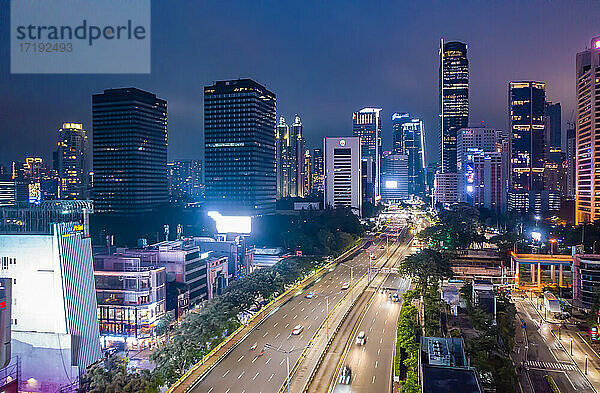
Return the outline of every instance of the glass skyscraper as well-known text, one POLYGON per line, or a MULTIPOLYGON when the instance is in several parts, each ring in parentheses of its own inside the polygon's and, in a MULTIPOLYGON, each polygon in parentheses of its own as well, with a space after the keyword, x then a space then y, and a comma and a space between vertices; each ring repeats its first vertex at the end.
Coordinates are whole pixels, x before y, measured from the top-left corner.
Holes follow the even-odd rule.
POLYGON ((460 42, 446 42, 442 39, 440 43, 439 87, 440 91, 441 140, 441 173, 457 173, 457 167, 456 146, 458 129, 468 127, 469 113, 468 91, 469 81, 467 50, 467 44, 460 42))
POLYGON ((382 108, 364 108, 359 111, 353 113, 353 137, 360 137, 363 165, 365 169, 362 176, 366 176, 363 186, 363 201, 369 200, 375 204, 380 198, 381 133, 382 125, 380 115, 382 108))
POLYGON ((394 147, 393 154, 407 155, 408 171, 408 194, 413 195, 422 195, 425 191, 425 169, 423 123, 420 119, 411 119, 408 113, 395 113, 392 117, 394 136, 394 147))
POLYGON ((204 88, 205 146, 205 191, 208 208, 227 213, 257 215, 274 213, 277 190, 276 165, 276 96, 259 83, 249 79, 239 79, 227 81, 218 81, 204 88))
POLYGON ((106 89, 103 93, 92 95, 93 156, 94 179, 92 193, 96 212, 123 215, 134 215, 149 212, 168 201, 167 162, 167 102, 159 98, 154 94, 135 88, 106 89))
POLYGON ((60 199, 88 199, 87 187, 88 181, 88 175, 86 158, 88 141, 86 133, 81 123, 63 123, 62 127, 59 131, 58 144, 56 156, 57 161, 56 165, 60 183, 58 189, 60 199))

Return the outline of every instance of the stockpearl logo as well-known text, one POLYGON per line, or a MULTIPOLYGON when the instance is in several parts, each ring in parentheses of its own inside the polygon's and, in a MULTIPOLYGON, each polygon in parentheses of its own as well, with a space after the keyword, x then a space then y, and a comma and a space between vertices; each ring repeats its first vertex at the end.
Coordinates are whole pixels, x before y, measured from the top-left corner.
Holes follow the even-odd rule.
POLYGON ((150 0, 11 0, 11 73, 150 73, 150 0))

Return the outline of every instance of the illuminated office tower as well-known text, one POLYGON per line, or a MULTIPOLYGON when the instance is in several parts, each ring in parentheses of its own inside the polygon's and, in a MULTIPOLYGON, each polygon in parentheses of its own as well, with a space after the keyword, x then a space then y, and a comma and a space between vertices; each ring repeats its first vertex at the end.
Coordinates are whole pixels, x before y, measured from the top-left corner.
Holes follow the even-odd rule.
POLYGON ((204 193, 204 183, 202 177, 203 173, 202 168, 202 161, 193 159, 175 160, 167 164, 168 173, 169 195, 171 202, 195 202, 200 200, 204 193))
POLYGON ((88 199, 88 172, 86 163, 87 149, 87 135, 81 123, 63 123, 62 127, 59 131, 58 142, 58 146, 56 154, 56 167, 59 179, 59 185, 58 190, 60 199, 88 199))
POLYGON ((312 157, 309 149, 306 149, 304 156, 304 164, 303 171, 304 169, 303 175, 304 173, 303 180, 303 195, 306 196, 310 195, 312 192, 312 187, 313 185, 312 180, 312 176, 313 168, 312 170, 313 162, 312 157))
MULTIPOLYGON (((401 154, 407 156, 408 168, 408 193, 411 195, 423 195, 425 191, 425 167, 423 123, 420 119, 415 118, 405 122, 401 126, 401 135, 402 135, 399 152, 394 154, 401 154)), ((396 144, 393 149, 396 151, 396 144)))
POLYGON ((409 173, 410 167, 409 160, 409 156, 404 154, 391 154, 382 159, 382 171, 381 176, 382 186, 381 190, 382 200, 386 202, 398 203, 409 198, 409 188, 410 180, 409 173))
POLYGON ((324 165, 323 148, 315 148, 313 151, 313 169, 312 178, 313 176, 312 184, 313 192, 323 192, 324 188, 324 165))
POLYGON ((276 163, 277 185, 277 196, 280 198, 289 196, 289 187, 290 168, 289 155, 290 145, 289 128, 283 116, 280 116, 276 131, 276 163))
POLYGON ((380 115, 382 108, 364 108, 359 111, 353 113, 353 137, 360 137, 363 165, 368 169, 362 174, 366 176, 363 186, 363 200, 367 200, 375 203, 379 201, 380 195, 381 133, 382 125, 380 115))
POLYGON ((562 132, 561 108, 561 104, 557 103, 545 102, 545 116, 546 138, 547 143, 546 152, 545 181, 545 189, 558 193, 562 198, 565 194, 564 185, 565 185, 564 178, 566 175, 566 168, 562 166, 565 159, 561 146, 562 132))
POLYGON ((305 188, 304 186, 306 179, 304 164, 305 146, 305 140, 303 134, 303 128, 301 120, 299 116, 295 114, 294 122, 291 127, 290 132, 290 147, 289 151, 290 173, 290 190, 289 192, 291 197, 305 197, 305 188))
POLYGON ((236 214, 260 215, 274 213, 277 190, 276 161, 276 96, 259 83, 249 79, 239 79, 227 81, 218 81, 204 89, 205 145, 205 160, 206 204, 209 209, 236 214))
POLYGON ((121 215, 137 215, 149 212, 168 202, 167 161, 167 102, 159 98, 154 94, 135 88, 107 89, 102 93, 92 95, 93 151, 93 167, 94 173, 92 195, 97 212, 121 215))
POLYGON ((356 215, 361 216, 362 212, 361 169, 361 143, 360 138, 356 137, 341 138, 329 137, 324 138, 324 146, 325 158, 324 162, 325 174, 325 181, 324 202, 326 208, 350 208, 356 215))
POLYGON ((391 119, 392 123, 393 137, 393 147, 392 154, 403 154, 403 137, 404 137, 402 125, 407 122, 410 121, 410 117, 409 113, 393 113, 391 119))
POLYGON ((468 98, 469 78, 467 51, 467 44, 460 42, 445 42, 442 38, 440 45, 439 85, 441 126, 441 173, 457 173, 456 153, 457 133, 462 128, 468 127, 469 113, 469 102, 468 98))
POLYGON ((509 82, 509 115, 511 143, 511 156, 509 167, 509 180, 508 209, 512 211, 540 213, 560 209, 560 194, 545 189, 545 170, 547 159, 547 149, 545 111, 545 83, 530 81, 509 82))
POLYGON ((576 129, 574 123, 569 123, 566 132, 566 150, 565 154, 566 166, 565 164, 566 170, 564 192, 567 199, 575 199, 576 179, 576 129))
POLYGON ((577 103, 576 134, 576 223, 594 222, 600 217, 600 181, 595 173, 600 165, 600 149, 596 142, 600 137, 600 77, 600 37, 595 37, 591 42, 591 48, 576 54, 576 81, 577 103))

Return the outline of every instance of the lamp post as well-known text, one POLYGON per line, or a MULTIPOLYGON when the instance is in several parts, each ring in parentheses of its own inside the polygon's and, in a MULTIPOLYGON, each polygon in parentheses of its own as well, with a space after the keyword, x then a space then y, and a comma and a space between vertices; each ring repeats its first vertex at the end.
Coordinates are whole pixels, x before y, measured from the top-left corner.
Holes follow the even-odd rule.
POLYGON ((574 339, 570 338, 570 355, 573 356, 573 340, 574 339))
POLYGON ((283 353, 286 355, 286 362, 287 376, 286 381, 287 389, 287 393, 289 393, 290 376, 289 359, 289 355, 300 350, 303 350, 309 347, 309 346, 302 347, 291 350, 284 350, 276 347, 268 343, 266 343, 264 348, 266 349, 270 349, 278 352, 283 353))
POLYGON ((350 287, 351 303, 353 303, 353 269, 354 267, 350 265, 344 263, 340 263, 340 265, 343 265, 350 268, 351 277, 350 287))
POLYGON ((586 353, 585 358, 585 373, 587 376, 588 370, 588 356, 586 353))

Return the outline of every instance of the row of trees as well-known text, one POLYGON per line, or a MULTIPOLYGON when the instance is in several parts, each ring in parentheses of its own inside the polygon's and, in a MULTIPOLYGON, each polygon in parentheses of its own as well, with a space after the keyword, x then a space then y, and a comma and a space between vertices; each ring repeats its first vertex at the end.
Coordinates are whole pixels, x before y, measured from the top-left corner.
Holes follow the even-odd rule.
POLYGON ((395 375, 402 375, 403 371, 405 372, 405 378, 399 390, 400 393, 420 393, 421 389, 419 382, 418 371, 419 341, 421 334, 421 329, 418 320, 418 309, 410 303, 405 295, 402 307, 400 311, 397 330, 396 353, 394 361, 395 375))

